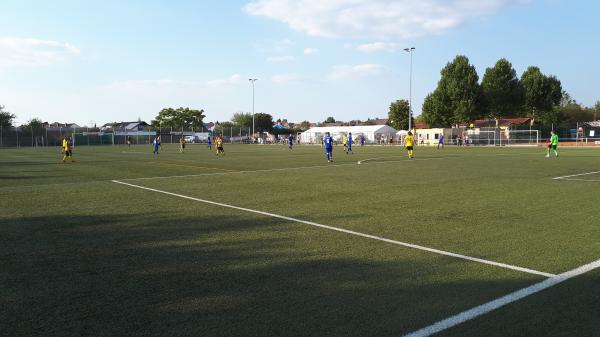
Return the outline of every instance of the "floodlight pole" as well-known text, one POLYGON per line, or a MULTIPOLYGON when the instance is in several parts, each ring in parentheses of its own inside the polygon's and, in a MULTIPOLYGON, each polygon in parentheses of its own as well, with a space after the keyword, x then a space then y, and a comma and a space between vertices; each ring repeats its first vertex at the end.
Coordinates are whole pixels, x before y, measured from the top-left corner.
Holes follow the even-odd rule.
POLYGON ((252 87, 252 139, 254 143, 255 127, 255 82, 259 79, 255 78, 249 78, 250 83, 251 81, 252 87))
POLYGON ((415 47, 411 47, 403 49, 410 54, 410 67, 409 88, 409 114, 408 127, 408 131, 412 131, 412 83, 413 63, 413 52, 415 49, 415 47))

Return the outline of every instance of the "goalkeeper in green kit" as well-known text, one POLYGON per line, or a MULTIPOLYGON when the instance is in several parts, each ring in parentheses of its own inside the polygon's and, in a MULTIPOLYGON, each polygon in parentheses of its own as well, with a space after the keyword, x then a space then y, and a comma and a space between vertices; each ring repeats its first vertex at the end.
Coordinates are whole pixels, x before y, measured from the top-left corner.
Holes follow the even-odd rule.
POLYGON ((558 157, 558 153, 557 151, 559 140, 558 135, 553 131, 551 131, 551 135, 550 142, 548 145, 546 157, 547 158, 551 157, 550 156, 550 150, 552 149, 554 151, 555 157, 558 157))

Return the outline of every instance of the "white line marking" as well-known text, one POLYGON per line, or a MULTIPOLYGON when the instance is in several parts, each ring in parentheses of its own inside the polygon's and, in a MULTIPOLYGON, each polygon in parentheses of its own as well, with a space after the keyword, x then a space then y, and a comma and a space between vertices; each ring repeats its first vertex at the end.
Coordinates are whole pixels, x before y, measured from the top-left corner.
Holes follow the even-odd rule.
POLYGON ((596 174, 600 173, 600 171, 594 171, 596 172, 592 172, 577 174, 564 176, 556 177, 553 178, 554 180, 558 180, 568 178, 580 176, 596 174))
POLYGON ((588 272, 600 267, 600 260, 593 262, 564 273, 552 277, 528 287, 519 290, 489 302, 473 308, 443 320, 424 328, 406 335, 404 337, 426 337, 445 330, 485 314, 531 295, 588 272))
POLYGON ((566 179, 561 179, 559 180, 572 181, 583 181, 592 182, 596 182, 600 181, 600 179, 583 179, 573 178, 575 179, 568 178, 564 178, 566 179))
POLYGON ((344 233, 371 239, 406 247, 430 252, 438 254, 481 263, 523 272, 548 277, 552 277, 556 275, 547 273, 526 268, 497 262, 459 254, 449 252, 441 250, 403 242, 363 233, 336 227, 320 224, 313 222, 285 216, 226 204, 197 198, 142 186, 123 182, 116 180, 111 181, 115 183, 168 195, 214 205, 253 213, 281 219, 293 222, 301 223, 321 228, 344 233))

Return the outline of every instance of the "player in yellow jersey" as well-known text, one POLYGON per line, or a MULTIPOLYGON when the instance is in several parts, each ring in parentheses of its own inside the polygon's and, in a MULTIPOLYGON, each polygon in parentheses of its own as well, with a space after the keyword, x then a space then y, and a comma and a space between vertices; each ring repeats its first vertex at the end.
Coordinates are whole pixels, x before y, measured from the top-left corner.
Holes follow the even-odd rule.
POLYGON ((405 146, 408 153, 409 158, 412 159, 413 157, 413 152, 415 139, 412 133, 412 132, 409 131, 407 135, 405 136, 404 141, 405 146))
POLYGON ((185 140, 183 136, 181 136, 179 140, 180 145, 179 152, 180 153, 184 153, 185 149, 185 140))
POLYGON ((70 142, 68 138, 65 136, 63 139, 62 143, 62 147, 63 159, 62 158, 63 163, 65 162, 68 157, 72 163, 73 162, 72 147, 70 142))
POLYGON ((223 142, 223 138, 221 137, 216 137, 216 141, 215 139, 217 149, 216 153, 217 157, 219 154, 224 155, 225 153, 224 154, 223 142))

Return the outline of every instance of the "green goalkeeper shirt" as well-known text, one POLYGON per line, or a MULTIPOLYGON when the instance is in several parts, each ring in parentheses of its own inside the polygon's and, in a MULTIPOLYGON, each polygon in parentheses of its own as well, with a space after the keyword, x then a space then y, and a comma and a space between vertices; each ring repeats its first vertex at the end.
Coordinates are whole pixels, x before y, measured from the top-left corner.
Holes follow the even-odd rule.
POLYGON ((559 140, 558 135, 554 134, 553 136, 552 134, 550 141, 551 141, 551 145, 558 145, 559 140))

